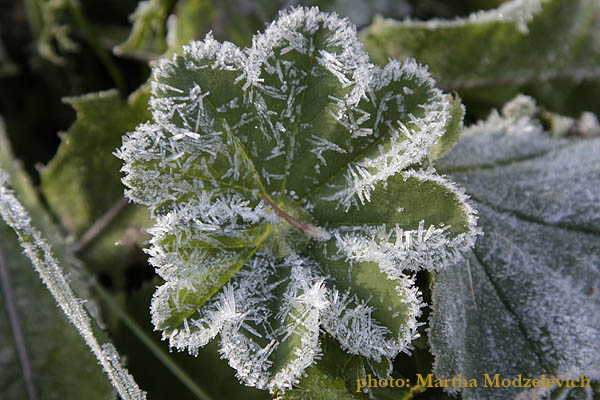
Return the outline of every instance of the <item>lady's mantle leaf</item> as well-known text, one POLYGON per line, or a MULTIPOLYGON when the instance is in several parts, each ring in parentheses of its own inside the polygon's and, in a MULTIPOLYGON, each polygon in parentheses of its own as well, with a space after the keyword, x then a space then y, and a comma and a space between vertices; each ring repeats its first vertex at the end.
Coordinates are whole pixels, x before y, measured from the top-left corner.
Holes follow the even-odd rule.
POLYGON ((365 31, 363 36, 368 51, 378 63, 385 63, 388 57, 414 57, 430 66, 443 88, 454 89, 521 84, 560 77, 565 77, 577 80, 600 77, 598 63, 600 59, 599 34, 597 19, 598 2, 594 0, 513 0, 504 3, 497 9, 476 13, 468 17, 454 20, 410 21, 397 21, 379 18, 365 31))
MULTIPOLYGON (((600 379, 600 212, 600 139, 566 140, 550 139, 538 123, 530 118, 535 110, 531 100, 520 97, 504 109, 505 118, 494 114, 485 122, 466 130, 458 144, 437 166, 452 172, 452 177, 462 183, 475 201, 480 212, 480 223, 485 233, 478 241, 466 264, 439 272, 434 286, 430 341, 435 358, 434 372, 440 379, 461 375, 467 379, 474 378, 483 383, 485 373, 511 379, 520 374, 526 379, 541 376, 576 379, 582 373, 591 379, 600 379)), ((525 390, 514 387, 487 389, 481 387, 461 389, 464 398, 510 398, 525 390)), ((592 389, 563 389, 565 397, 581 395, 591 399, 592 389)), ((540 388, 526 392, 535 399, 554 388, 540 388)))
POLYGON ((156 222, 149 251, 151 262, 166 283, 157 290, 152 303, 153 322, 174 347, 193 352, 220 334, 222 352, 244 383, 277 392, 291 387, 320 354, 319 331, 324 328, 350 354, 361 355, 378 363, 410 349, 422 303, 412 275, 421 268, 437 270, 460 259, 460 252, 471 247, 475 234, 475 211, 466 204, 463 191, 431 170, 412 169, 431 154, 432 146, 456 123, 454 107, 425 70, 411 60, 403 63, 392 61, 382 69, 370 64, 353 27, 346 21, 314 9, 299 8, 284 14, 253 40, 253 46, 243 51, 230 43, 219 44, 210 36, 184 47, 183 54, 159 62, 153 71, 151 105, 154 123, 141 125, 126 137, 117 155, 124 160, 126 194, 134 201, 148 206, 156 222))

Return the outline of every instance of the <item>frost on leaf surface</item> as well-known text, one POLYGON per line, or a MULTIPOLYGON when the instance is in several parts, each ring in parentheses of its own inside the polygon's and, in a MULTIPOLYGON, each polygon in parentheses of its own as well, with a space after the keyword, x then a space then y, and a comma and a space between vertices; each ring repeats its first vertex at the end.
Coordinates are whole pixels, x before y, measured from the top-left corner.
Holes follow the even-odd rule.
MULTIPOLYGON (((468 16, 449 20, 434 19, 426 21, 400 20, 376 17, 371 25, 361 33, 366 47, 374 62, 383 63, 390 57, 413 57, 429 66, 438 78, 440 86, 451 89, 467 89, 518 86, 561 78, 579 82, 585 79, 597 79, 600 73, 597 67, 600 59, 596 18, 600 5, 597 0, 512 0, 502 2, 497 9, 476 12, 468 16)), ((559 86, 554 86, 553 96, 560 92, 559 86)))
POLYGON ((124 162, 126 193, 134 201, 149 206, 155 221, 149 254, 158 274, 166 281, 155 293, 151 308, 153 322, 173 347, 194 352, 219 334, 222 353, 245 384, 278 392, 291 387, 320 355, 319 331, 328 332, 349 354, 359 354, 378 362, 409 350, 411 340, 416 337, 422 299, 414 283, 414 273, 420 269, 439 270, 461 259, 461 252, 471 247, 476 233, 474 212, 461 189, 432 170, 418 167, 445 131, 459 123, 450 111, 454 105, 437 87, 425 69, 412 61, 392 61, 382 68, 370 64, 352 24, 314 8, 298 8, 284 14, 254 39, 252 48, 240 49, 230 43, 218 43, 210 36, 184 47, 183 54, 161 60, 153 70, 151 106, 154 122, 143 124, 127 135, 117 154, 124 162))
MULTIPOLYGON (((433 311, 430 323, 430 344, 435 357, 434 372, 438 378, 450 378, 460 374, 466 379, 483 379, 483 373, 498 373, 504 378, 511 379, 519 375, 534 378, 544 374, 550 377, 577 379, 583 374, 593 382, 600 380, 600 227, 600 139, 551 139, 533 115, 536 105, 526 96, 520 96, 504 108, 503 116, 494 112, 488 120, 466 129, 456 147, 438 163, 438 168, 451 173, 452 177, 463 185, 480 212, 479 225, 485 233, 477 242, 466 263, 439 272, 433 292, 433 311)), ((552 398, 593 398, 593 388, 540 388, 523 393, 516 387, 487 389, 481 388, 462 388, 463 398, 506 399, 519 395, 525 398, 538 398, 552 394, 552 398)))

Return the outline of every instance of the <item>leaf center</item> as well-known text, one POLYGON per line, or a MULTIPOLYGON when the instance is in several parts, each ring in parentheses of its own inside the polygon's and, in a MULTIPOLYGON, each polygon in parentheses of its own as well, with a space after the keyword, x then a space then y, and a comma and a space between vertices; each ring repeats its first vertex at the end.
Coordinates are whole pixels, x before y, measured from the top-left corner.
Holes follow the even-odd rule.
MULTIPOLYGON (((278 216, 282 218, 295 228, 303 232, 310 237, 315 239, 322 240, 328 240, 330 237, 330 235, 325 229, 297 219, 293 217, 280 208, 274 203, 264 195, 260 198, 270 206, 278 216)), ((307 214, 305 210, 301 210, 307 214)))

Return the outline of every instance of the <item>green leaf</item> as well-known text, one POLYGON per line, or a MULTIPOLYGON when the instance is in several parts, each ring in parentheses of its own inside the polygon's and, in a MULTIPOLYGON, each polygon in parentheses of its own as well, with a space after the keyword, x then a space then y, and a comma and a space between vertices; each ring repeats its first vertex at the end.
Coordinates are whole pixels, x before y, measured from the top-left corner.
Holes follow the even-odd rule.
POLYGON ((285 400, 310 400, 349 399, 406 400, 412 398, 414 390, 408 387, 398 387, 401 381, 394 377, 388 378, 389 370, 391 366, 390 361, 386 359, 379 363, 375 363, 361 356, 351 355, 344 352, 332 337, 324 334, 321 338, 322 342, 323 354, 315 364, 306 369, 306 374, 295 387, 295 390, 286 392, 280 399, 285 400), (379 387, 380 379, 385 379, 387 387, 379 387))
POLYGON ((59 215, 62 223, 73 234, 80 235, 107 210, 122 197, 122 188, 120 184, 120 161, 110 151, 120 144, 122 134, 150 118, 147 106, 149 95, 147 88, 142 88, 131 96, 128 102, 121 100, 116 90, 89 94, 82 96, 63 100, 74 108, 78 117, 67 133, 61 133, 62 142, 54 159, 41 170, 42 188, 44 194, 53 210, 59 215))
POLYGON ((2 372, 0 379, 0 396, 7 399, 28 398, 28 385, 23 365, 19 362, 19 349, 15 345, 14 321, 9 319, 6 296, 12 296, 11 301, 15 303, 22 331, 19 335, 25 346, 32 376, 31 385, 38 394, 40 399, 49 398, 72 399, 114 399, 114 391, 94 358, 77 332, 68 321, 33 269, 29 265, 30 261, 24 256, 14 233, 10 228, 2 224, 0 231, 1 246, 0 261, 10 274, 10 292, 2 291, 3 296, 0 300, 0 336, 2 345, 0 349, 3 355, 0 365, 2 372))
MULTIPOLYGON (((12 229, 2 223, 0 227, 0 262, 2 285, 0 289, 0 351, 3 355, 0 359, 0 397, 8 399, 27 398, 35 391, 40 399, 114 399, 114 391, 97 362, 77 332, 65 317, 64 313, 56 306, 56 302, 42 283, 25 255, 12 229)), ((0 121, 0 168, 9 171, 16 188, 30 210, 47 229, 52 229, 41 207, 29 178, 13 158, 1 119, 0 121)), ((77 271, 73 271, 72 279, 78 277, 77 271)))
MULTIPOLYGON (((121 365, 119 355, 114 347, 103 335, 98 329, 95 318, 91 320, 90 315, 96 312, 92 305, 88 305, 88 311, 83 307, 84 301, 76 297, 72 287, 67 280, 51 247, 48 242, 37 229, 32 225, 30 216, 8 185, 9 178, 4 170, 0 170, 0 214, 7 225, 12 228, 17 235, 21 246, 40 278, 71 323, 77 330, 89 348, 94 354, 120 395, 123 399, 142 400, 147 396, 137 385, 132 377, 121 365)), ((23 340, 15 340, 24 369, 27 383, 28 393, 33 393, 32 372, 28 362, 23 361, 28 359, 23 340)), ((12 296, 8 295, 6 301, 10 308, 9 315, 13 327, 20 326, 16 321, 16 306, 10 305, 12 296)), ((3 272, 3 282, 9 282, 8 274, 6 268, 3 272)), ((16 331, 13 337, 22 338, 23 334, 16 331)), ((75 259, 67 258, 67 263, 74 263, 75 259)), ((3 291, 9 292, 7 284, 3 291)))
POLYGON ((583 111, 600 112, 596 99, 589 96, 598 85, 600 72, 597 67, 600 59, 600 26, 594 16, 598 11, 598 2, 594 0, 515 0, 503 3, 498 9, 475 13, 467 17, 452 20, 404 21, 376 18, 373 24, 363 32, 366 48, 377 63, 385 63, 389 57, 413 57, 428 65, 442 88, 458 91, 473 118, 483 118, 491 108, 499 108, 519 93, 526 93, 535 97, 549 109, 567 115, 576 116, 583 111))
POLYGON ((158 274, 166 281, 154 295, 151 309, 153 322, 172 346, 193 353, 220 334, 222 355, 237 372, 238 378, 247 385, 280 393, 292 387, 320 353, 319 330, 326 330, 349 354, 365 356, 373 366, 410 349, 410 341, 416 337, 422 299, 412 276, 419 269, 440 269, 461 259, 461 252, 471 247, 476 233, 474 209, 467 205, 460 189, 430 169, 414 169, 429 156, 432 146, 460 123, 461 106, 439 90, 426 70, 413 61, 392 61, 382 69, 371 64, 358 39, 354 25, 317 9, 298 8, 283 14, 262 33, 254 37, 252 48, 243 50, 228 42, 220 44, 210 35, 183 48, 183 53, 159 61, 152 74, 150 104, 154 123, 142 124, 126 136, 117 154, 124 162, 126 196, 149 207, 155 221, 149 254, 158 274))
MULTIPOLYGON (((440 379, 458 376, 484 383, 485 373, 511 379, 521 374, 524 379, 542 376, 577 379, 581 373, 593 380, 600 380, 600 298, 597 294, 600 283, 600 215, 598 211, 600 196, 600 140, 551 139, 537 120, 530 118, 536 107, 530 99, 519 97, 503 109, 504 118, 494 113, 485 121, 465 130, 456 147, 438 163, 438 168, 451 174, 452 178, 463 184, 479 211, 479 224, 485 234, 478 240, 467 262, 437 273, 433 294, 433 312, 431 318, 430 343, 435 358, 434 372, 440 379)), ((491 388, 461 388, 463 398, 502 399, 515 396, 526 388, 511 387, 491 388)), ((564 389, 563 398, 590 398, 591 389, 564 389)), ((533 398, 550 393, 554 388, 526 389, 533 398)))
MULTIPOLYGON (((192 377, 195 384, 200 386, 207 395, 214 399, 226 398, 231 399, 265 400, 271 398, 266 392, 240 385, 234 377, 235 373, 219 355, 217 342, 210 343, 199 351, 197 357, 190 357, 187 353, 168 352, 167 343, 160 342, 160 334, 153 332, 153 326, 148 309, 152 296, 160 279, 144 282, 141 288, 131 293, 124 304, 124 309, 153 344, 164 352, 165 356, 169 358, 171 363, 176 363, 188 376, 192 377)), ((173 372, 171 365, 167 366, 156 356, 156 352, 148 352, 149 346, 140 340, 139 333, 129 329, 120 324, 109 328, 116 346, 129 356, 127 365, 128 369, 139 383, 143 387, 155 398, 165 398, 172 397, 183 400, 201 398, 197 391, 193 393, 188 386, 182 385, 182 381, 173 372)), ((125 325, 131 326, 131 322, 125 322, 125 325)))
POLYGON ((131 33, 125 42, 114 48, 115 53, 145 60, 152 60, 164 54, 169 55, 181 51, 182 46, 193 40, 201 39, 209 32, 213 32, 220 40, 228 40, 238 44, 249 45, 252 34, 264 27, 265 22, 274 16, 280 8, 285 6, 283 0, 260 0, 249 3, 238 0, 151 0, 140 2, 136 10, 130 17, 134 23, 131 33))
POLYGON ((354 357, 343 352, 332 338, 325 336, 322 339, 323 354, 322 358, 313 365, 306 369, 306 375, 297 385, 295 390, 289 391, 280 397, 283 400, 327 400, 331 399, 348 400, 367 397, 360 392, 350 393, 356 390, 356 382, 354 382, 354 390, 349 390, 347 381, 342 374, 345 368, 354 357))
MULTIPOLYGON (((421 301, 419 292, 414 286, 414 281, 408 276, 398 271, 403 269, 387 264, 385 259, 378 262, 363 262, 371 255, 349 255, 356 260, 349 260, 339 256, 344 250, 335 238, 326 243, 316 246, 313 253, 314 259, 323 266, 327 275, 333 280, 329 307, 323 313, 321 322, 325 328, 341 345, 343 349, 351 354, 359 354, 381 363, 385 357, 391 358, 407 347, 416 336, 417 318, 420 314, 421 301)), ((391 373, 391 367, 385 375, 391 373)))
POLYGON ((379 17, 363 34, 367 50, 376 62, 385 63, 388 57, 414 57, 430 66, 443 87, 448 89, 469 88, 486 86, 515 85, 563 76, 579 79, 587 77, 599 77, 597 66, 600 59, 597 43, 599 33, 594 19, 598 8, 598 2, 593 0, 513 0, 502 5, 497 9, 474 14, 469 17, 446 21, 438 20, 423 22, 386 20, 379 17))
POLYGON ((450 111, 451 115, 451 119, 448 123, 445 134, 432 146, 430 158, 433 160, 439 159, 448 153, 457 142, 463 129, 463 120, 465 113, 465 109, 461 102, 459 97, 456 95, 450 99, 451 103, 451 107, 450 111))
POLYGON ((167 47, 166 36, 167 29, 166 24, 166 19, 175 1, 176 0, 148 0, 139 2, 136 9, 129 19, 133 22, 133 27, 129 36, 125 42, 114 48, 115 54, 132 56, 138 58, 149 60, 166 51, 167 47))
MULTIPOLYGON (((57 153, 51 162, 40 170, 42 191, 52 212, 57 215, 62 225, 70 235, 81 238, 88 229, 108 212, 118 210, 118 216, 86 245, 84 259, 96 268, 104 268, 108 265, 120 270, 134 254, 135 246, 141 246, 145 238, 141 230, 150 226, 148 212, 144 207, 123 204, 123 193, 120 181, 120 162, 112 153, 121 142, 122 134, 150 118, 150 113, 146 110, 150 91, 145 86, 131 95, 127 102, 123 101, 115 90, 90 94, 64 100, 77 111, 77 119, 68 131, 62 135, 62 141, 57 153)), ((77 242, 78 250, 84 250, 82 242, 77 242)))

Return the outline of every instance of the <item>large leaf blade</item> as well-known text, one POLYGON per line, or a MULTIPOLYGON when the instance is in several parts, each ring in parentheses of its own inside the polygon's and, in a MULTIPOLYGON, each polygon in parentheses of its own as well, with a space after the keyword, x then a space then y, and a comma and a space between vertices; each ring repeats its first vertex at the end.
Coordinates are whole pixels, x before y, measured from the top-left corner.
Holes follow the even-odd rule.
MULTIPOLYGON (((583 374, 592 379, 598 380, 600 323, 598 311, 600 304, 596 293, 600 278, 600 269, 597 204, 600 197, 598 159, 600 142, 596 139, 582 141, 548 140, 537 123, 528 116, 506 114, 504 118, 492 115, 488 121, 467 130, 455 148, 442 163, 450 170, 456 168, 455 176, 473 196, 480 212, 480 224, 485 233, 478 241, 468 264, 441 272, 436 277, 430 341, 436 359, 434 373, 443 378, 462 373, 466 378, 484 379, 483 374, 492 371, 511 378, 520 374, 532 378, 543 374, 574 379, 583 374), (495 153, 497 157, 482 167, 478 156, 469 157, 474 140, 482 147, 482 154, 495 153), (465 277, 472 276, 472 287, 465 277), (464 161, 456 166, 453 160, 464 161)), ((467 388, 460 390, 465 398, 515 396, 525 389, 512 387, 499 389, 467 388)), ((534 395, 548 394, 553 388, 531 389, 534 395)), ((524 103, 520 97, 512 106, 524 103)))
POLYGON ((117 155, 124 160, 126 194, 135 201, 149 206, 155 220, 150 261, 165 281, 153 298, 153 321, 173 347, 195 351, 220 334, 222 353, 244 383, 278 393, 292 387, 319 352, 317 333, 321 324, 350 352, 372 358, 369 362, 379 363, 407 350, 415 335, 421 302, 411 273, 422 268, 441 268, 472 244, 476 230, 474 213, 459 190, 432 171, 407 170, 432 154, 432 146, 448 132, 451 143, 463 109, 438 89, 428 72, 412 60, 379 68, 369 63, 351 23, 315 9, 299 8, 284 14, 254 39, 252 48, 243 50, 229 43, 220 44, 210 36, 184 47, 182 54, 158 62, 153 72, 151 106, 154 121, 127 135, 117 155), (327 218, 329 210, 344 222, 363 213, 359 223, 368 235, 390 223, 389 239, 409 248, 409 263, 394 266, 394 259, 370 260, 347 251, 349 241, 370 243, 365 235, 346 238, 327 218), (407 215, 398 218, 396 209, 386 212, 394 197, 382 194, 390 183, 393 195, 403 189, 423 189, 408 200, 407 215), (328 198, 318 188, 330 190, 339 178, 347 190, 339 197, 328 198), (439 198, 439 203, 417 204, 432 195, 439 198), (397 225, 405 217, 406 233, 397 225), (360 170, 360 183, 350 175, 360 170), (342 215, 354 206, 356 214, 342 215), (354 265, 356 274, 344 273, 354 265))
POLYGON ((62 141, 54 158, 45 166, 40 169, 41 189, 51 211, 58 219, 69 235, 81 239, 96 222, 114 210, 118 210, 114 218, 90 239, 76 243, 76 248, 87 263, 96 269, 106 270, 108 266, 123 267, 138 256, 135 251, 145 240, 143 229, 150 226, 148 212, 144 207, 124 204, 119 171, 121 162, 111 154, 121 142, 121 134, 150 118, 147 105, 150 90, 143 86, 132 94, 127 101, 122 100, 115 90, 89 94, 64 100, 76 110, 77 118, 69 130, 61 135, 62 141))
POLYGON ((367 49, 376 61, 382 63, 389 57, 415 57, 430 66, 444 88, 451 89, 496 86, 510 84, 515 85, 563 76, 578 79, 586 77, 598 77, 597 64, 599 55, 597 44, 598 32, 594 18, 598 5, 596 1, 532 0, 506 2, 497 9, 474 14, 470 17, 447 21, 437 20, 423 22, 377 19, 363 34, 367 49))

